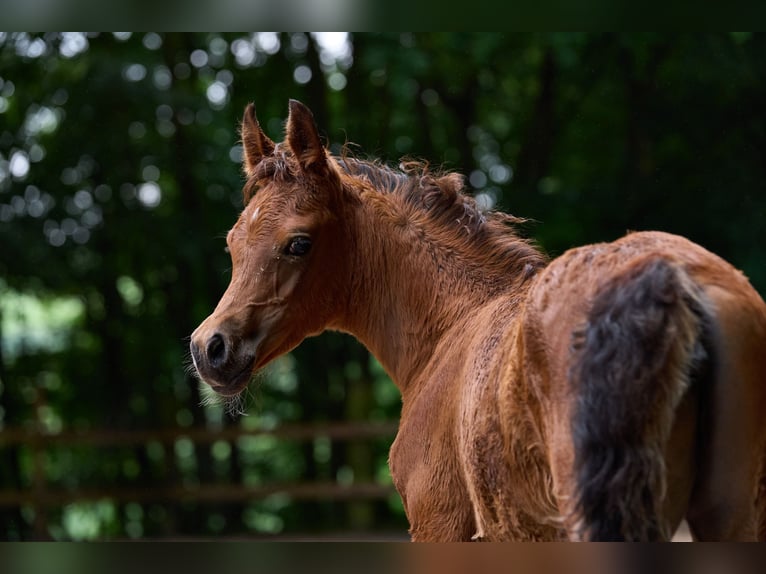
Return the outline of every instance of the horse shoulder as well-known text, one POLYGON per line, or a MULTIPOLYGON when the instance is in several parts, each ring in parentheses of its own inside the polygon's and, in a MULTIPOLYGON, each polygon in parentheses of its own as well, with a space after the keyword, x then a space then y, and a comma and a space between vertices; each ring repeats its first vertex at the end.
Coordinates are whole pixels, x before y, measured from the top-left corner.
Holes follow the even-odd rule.
POLYGON ((424 371, 426 375, 410 382, 404 394, 398 434, 389 452, 389 466, 395 486, 401 495, 410 526, 412 540, 435 541, 470 540, 475 530, 471 501, 467 495, 462 464, 458 457, 457 410, 460 377, 459 370, 465 359, 465 347, 453 345, 446 339, 439 346, 424 371))

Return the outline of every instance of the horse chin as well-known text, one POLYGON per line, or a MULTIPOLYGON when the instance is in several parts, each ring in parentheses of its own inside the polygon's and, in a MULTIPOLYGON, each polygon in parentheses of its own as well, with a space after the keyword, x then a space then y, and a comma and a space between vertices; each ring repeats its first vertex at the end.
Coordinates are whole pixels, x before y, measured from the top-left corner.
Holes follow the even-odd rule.
POLYGON ((214 391, 220 396, 226 398, 230 398, 235 397, 243 392, 248 385, 253 376, 255 364, 255 360, 249 360, 243 367, 243 368, 230 377, 225 380, 221 380, 208 377, 202 377, 203 381, 214 391))
POLYGON ((225 399, 237 397, 239 395, 244 391, 247 386, 249 379, 243 384, 239 384, 235 385, 229 384, 225 386, 215 385, 210 385, 217 395, 225 399))

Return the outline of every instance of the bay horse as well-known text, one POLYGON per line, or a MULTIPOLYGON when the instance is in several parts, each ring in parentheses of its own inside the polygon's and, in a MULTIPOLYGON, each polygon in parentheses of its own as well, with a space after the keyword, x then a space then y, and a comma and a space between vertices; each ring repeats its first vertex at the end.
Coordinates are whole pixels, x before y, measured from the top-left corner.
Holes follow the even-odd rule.
POLYGON ((766 305, 743 274, 724 260, 684 238, 661 232, 634 232, 612 242, 575 248, 552 260, 519 234, 516 217, 482 209, 464 191, 461 175, 431 171, 425 163, 408 162, 393 170, 379 162, 333 155, 323 145, 310 109, 291 99, 284 142, 273 143, 260 128, 252 103, 246 107, 241 127, 245 207, 226 238, 232 261, 232 280, 214 311, 192 334, 190 349, 199 377, 223 396, 234 397, 245 389, 253 373, 308 338, 329 328, 353 334, 378 358, 402 394, 400 426, 389 455, 390 473, 404 504, 413 541, 526 540, 667 540, 685 518, 695 540, 765 540, 766 528, 766 305))

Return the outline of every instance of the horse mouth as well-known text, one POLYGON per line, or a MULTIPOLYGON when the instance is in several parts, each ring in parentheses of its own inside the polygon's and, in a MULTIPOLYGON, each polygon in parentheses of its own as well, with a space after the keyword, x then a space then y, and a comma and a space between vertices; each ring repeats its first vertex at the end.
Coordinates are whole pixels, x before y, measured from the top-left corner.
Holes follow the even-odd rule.
POLYGON ((226 376, 224 381, 221 377, 205 376, 198 370, 201 379, 207 384, 219 395, 227 398, 239 395, 248 385, 252 377, 255 364, 255 357, 253 357, 244 362, 243 366, 232 374, 226 376))

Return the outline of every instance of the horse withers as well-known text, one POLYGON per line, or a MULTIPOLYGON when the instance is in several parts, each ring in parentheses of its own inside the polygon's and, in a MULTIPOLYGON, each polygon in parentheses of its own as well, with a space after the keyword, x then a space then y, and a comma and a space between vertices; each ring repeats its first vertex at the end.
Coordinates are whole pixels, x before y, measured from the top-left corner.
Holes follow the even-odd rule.
POLYGON ((395 170, 377 162, 330 154, 322 144, 310 110, 295 100, 290 101, 285 142, 273 143, 260 128, 252 105, 247 106, 241 128, 244 155, 244 209, 226 238, 232 260, 232 281, 214 311, 192 334, 191 353, 200 378, 229 398, 243 392, 254 373, 310 336, 331 329, 352 333, 377 357, 399 389, 403 398, 399 430, 390 452, 390 471, 405 508, 413 541, 498 540, 665 540, 685 518, 695 540, 766 540, 766 305, 741 272, 714 254, 681 237, 659 232, 632 233, 616 241, 573 249, 551 261, 513 229, 518 219, 504 213, 480 210, 464 189, 460 174, 432 172, 425 163, 407 162, 395 170))

